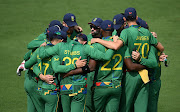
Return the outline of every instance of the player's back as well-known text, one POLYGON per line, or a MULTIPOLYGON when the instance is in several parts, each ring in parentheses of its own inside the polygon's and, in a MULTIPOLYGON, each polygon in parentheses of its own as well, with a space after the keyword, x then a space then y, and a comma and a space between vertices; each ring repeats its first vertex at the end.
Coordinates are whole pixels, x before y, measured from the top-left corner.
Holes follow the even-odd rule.
POLYGON ((121 36, 122 39, 125 45, 127 45, 129 49, 129 51, 130 55, 132 51, 135 50, 139 51, 141 56, 143 57, 141 58, 146 58, 148 57, 150 45, 156 44, 157 42, 157 40, 153 37, 152 36, 150 32, 148 32, 150 31, 146 29, 142 27, 141 27, 138 25, 133 25, 128 28, 123 30, 121 36))
MULTIPOLYGON (((119 83, 114 85, 118 85, 121 82, 122 76, 123 58, 124 59, 125 52, 127 48, 128 47, 124 46, 122 48, 116 51, 110 60, 106 61, 99 61, 97 66, 98 68, 96 72, 95 78, 96 84, 101 83, 101 85, 106 84, 104 85, 109 85, 110 82, 115 82, 119 83)), ((104 52, 108 49, 106 48, 100 44, 95 45, 100 47, 97 48, 103 52, 104 52)), ((113 39, 108 39, 110 38, 106 39, 103 40, 113 41, 111 40, 113 39)))

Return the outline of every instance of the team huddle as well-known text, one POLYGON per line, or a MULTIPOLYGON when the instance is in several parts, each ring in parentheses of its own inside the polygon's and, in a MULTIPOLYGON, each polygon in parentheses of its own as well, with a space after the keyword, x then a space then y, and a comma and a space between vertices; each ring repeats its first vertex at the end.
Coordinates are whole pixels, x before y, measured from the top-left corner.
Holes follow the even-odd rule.
POLYGON ((76 18, 74 14, 68 13, 64 15, 63 22, 56 20, 51 21, 46 31, 41 34, 27 45, 29 51, 24 55, 24 60, 18 68, 16 73, 21 76, 21 71, 25 71, 25 78, 24 87, 27 94, 27 111, 30 112, 107 112, 157 112, 158 100, 161 83, 160 77, 161 75, 161 62, 166 61, 167 55, 163 54, 164 48, 161 43, 157 41, 157 33, 149 31, 149 27, 145 21, 138 17, 135 8, 127 8, 124 13, 118 14, 114 16, 113 21, 107 20, 103 20, 100 18, 95 18, 89 23, 91 31, 87 36, 83 34, 83 30, 76 22, 76 18))

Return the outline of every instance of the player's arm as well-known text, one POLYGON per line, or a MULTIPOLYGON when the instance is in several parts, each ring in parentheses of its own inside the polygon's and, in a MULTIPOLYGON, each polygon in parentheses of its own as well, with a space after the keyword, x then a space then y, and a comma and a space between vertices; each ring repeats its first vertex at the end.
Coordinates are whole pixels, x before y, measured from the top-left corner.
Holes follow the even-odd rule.
POLYGON ((147 59, 140 57, 140 53, 137 51, 133 51, 132 54, 132 58, 140 63, 140 64, 145 66, 149 68, 153 68, 158 66, 158 64, 155 53, 156 49, 154 46, 151 46, 150 51, 148 57, 148 59, 147 59))
POLYGON ((90 59, 89 62, 89 64, 81 68, 80 68, 73 70, 72 70, 65 75, 63 76, 65 77, 72 76, 70 75, 82 74, 86 74, 95 70, 96 66, 96 61, 92 59, 90 59))
POLYGON ((49 56, 58 55, 59 49, 59 48, 61 45, 61 43, 56 44, 55 46, 47 48, 43 47, 43 46, 39 48, 39 57, 42 59, 49 57, 49 56))
POLYGON ((41 34, 35 39, 30 42, 27 46, 27 48, 31 50, 31 49, 35 49, 39 47, 42 43, 46 42, 46 36, 43 32, 43 34, 41 34))
POLYGON ((24 55, 24 59, 25 61, 29 60, 32 53, 32 50, 30 50, 24 55))
POLYGON ((133 63, 129 52, 129 48, 127 48, 125 53, 124 62, 128 70, 133 71, 139 71, 145 68, 146 68, 146 67, 140 64, 134 63, 133 63))
POLYGON ((38 66, 38 63, 36 63, 33 67, 33 71, 38 78, 40 74, 42 74, 38 66))
POLYGON ((59 57, 60 56, 57 55, 53 56, 51 60, 53 61, 51 61, 52 63, 52 67, 55 73, 66 73, 77 68, 78 68, 82 67, 86 65, 86 59, 82 60, 81 61, 81 57, 74 63, 76 64, 65 65, 61 65, 60 62, 59 57))
POLYGON ((103 40, 103 39, 96 38, 92 38, 91 40, 91 44, 95 43, 99 43, 108 48, 111 49, 112 49, 116 50, 121 49, 119 48, 123 46, 123 41, 121 40, 117 40, 116 42, 103 40))
POLYGON ((164 46, 159 42, 157 40, 150 32, 150 41, 151 45, 153 45, 161 52, 165 51, 164 50, 164 46))
POLYGON ((84 48, 84 53, 91 57, 92 58, 96 60, 107 60, 105 61, 110 60, 114 53, 114 50, 110 49, 109 49, 104 53, 97 49, 92 46, 88 45, 85 45, 84 48))
POLYGON ((25 62, 25 68, 28 69, 32 67, 33 65, 37 63, 37 56, 38 48, 33 54, 29 60, 25 62))

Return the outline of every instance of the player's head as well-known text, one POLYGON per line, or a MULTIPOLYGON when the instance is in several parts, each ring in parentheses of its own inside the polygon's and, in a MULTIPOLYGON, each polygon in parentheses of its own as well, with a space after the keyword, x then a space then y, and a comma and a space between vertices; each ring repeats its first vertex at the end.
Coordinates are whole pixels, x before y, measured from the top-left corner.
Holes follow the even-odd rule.
POLYGON ((107 34, 112 35, 112 33, 114 30, 114 25, 112 21, 108 20, 104 20, 101 24, 100 26, 102 35, 103 37, 106 32, 106 34, 109 33, 107 34))
POLYGON ((81 33, 76 36, 77 38, 77 40, 75 40, 84 45, 85 43, 86 45, 88 40, 86 35, 81 33))
POLYGON ((140 26, 145 28, 148 29, 149 29, 149 27, 146 21, 145 21, 138 17, 137 21, 136 21, 139 26, 140 24, 140 26))
POLYGON ((101 18, 95 18, 89 23, 87 24, 90 24, 91 32, 91 33, 93 37, 98 37, 98 36, 100 33, 100 26, 103 21, 101 18))
POLYGON ((60 31, 60 29, 56 26, 53 26, 49 27, 46 34, 47 34, 47 36, 48 40, 52 42, 52 41, 56 41, 56 43, 63 42, 61 41, 66 41, 67 40, 67 36, 66 32, 62 31, 60 31))
POLYGON ((120 33, 124 28, 126 24, 126 23, 123 18, 124 18, 124 14, 123 13, 115 15, 113 19, 114 28, 117 32, 119 36, 120 33))
POLYGON ((75 15, 71 13, 68 13, 64 15, 63 21, 63 25, 69 28, 70 29, 66 32, 69 34, 72 34, 74 29, 74 25, 75 26, 79 25, 76 23, 76 19, 75 15))
POLYGON ((56 20, 54 20, 49 23, 49 27, 56 26, 60 28, 61 29, 63 29, 63 26, 60 21, 56 20))
POLYGON ((124 16, 127 22, 128 21, 136 21, 138 17, 137 18, 137 14, 135 8, 127 8, 125 11, 124 16))

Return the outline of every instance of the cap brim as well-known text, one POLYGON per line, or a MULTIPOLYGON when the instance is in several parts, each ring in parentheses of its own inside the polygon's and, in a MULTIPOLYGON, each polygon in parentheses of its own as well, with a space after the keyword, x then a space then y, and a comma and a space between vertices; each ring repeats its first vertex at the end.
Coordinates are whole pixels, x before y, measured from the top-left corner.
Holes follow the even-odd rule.
POLYGON ((69 28, 64 26, 62 29, 62 31, 67 32, 69 28))
POLYGON ((96 26, 97 27, 101 26, 97 23, 95 22, 91 22, 87 24, 92 24, 96 26))
POLYGON ((119 25, 114 25, 114 29, 118 30, 121 26, 121 24, 117 24, 119 25))
POLYGON ((66 25, 67 23, 68 27, 75 26, 79 25, 75 22, 67 22, 66 25))

